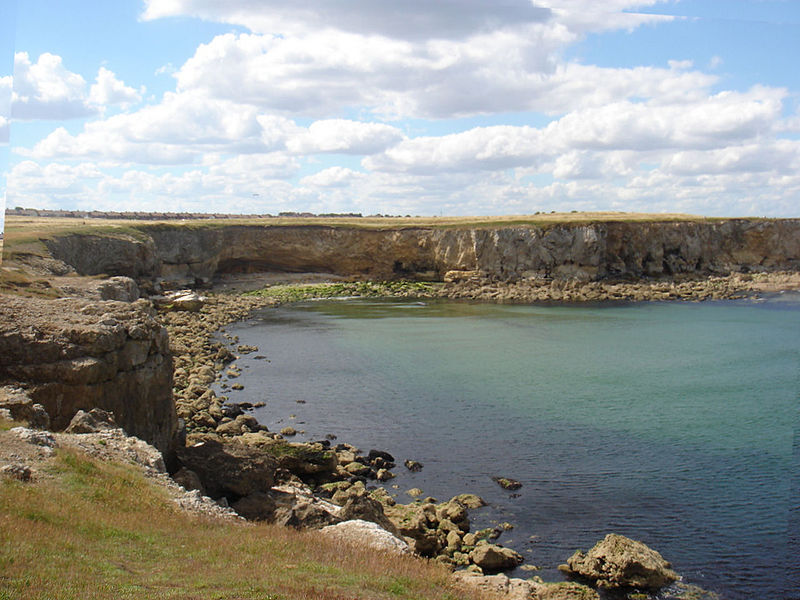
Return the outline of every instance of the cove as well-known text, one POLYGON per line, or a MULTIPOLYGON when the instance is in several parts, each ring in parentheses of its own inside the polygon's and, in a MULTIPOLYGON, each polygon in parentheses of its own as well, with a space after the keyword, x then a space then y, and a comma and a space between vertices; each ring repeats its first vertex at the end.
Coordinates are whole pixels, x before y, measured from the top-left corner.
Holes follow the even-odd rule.
POLYGON ((758 597, 791 598, 799 587, 798 529, 799 477, 800 295, 782 294, 764 301, 554 306, 358 300, 313 302, 259 312, 226 330, 245 344, 256 345, 268 361, 245 355, 240 358, 242 392, 227 392, 232 401, 265 401, 254 415, 274 432, 287 424, 306 432, 299 438, 313 440, 332 434, 365 450, 377 448, 425 463, 422 472, 409 473, 401 466, 395 469, 398 501, 411 501, 403 492, 414 486, 441 500, 463 492, 477 492, 492 505, 473 515, 473 529, 506 520, 516 526, 498 541, 519 550, 545 580, 561 580, 556 567, 577 549, 587 550, 608 531, 643 541, 662 553, 688 581, 733 600, 758 597), (497 475, 518 478, 524 485, 514 496, 490 480, 497 475))

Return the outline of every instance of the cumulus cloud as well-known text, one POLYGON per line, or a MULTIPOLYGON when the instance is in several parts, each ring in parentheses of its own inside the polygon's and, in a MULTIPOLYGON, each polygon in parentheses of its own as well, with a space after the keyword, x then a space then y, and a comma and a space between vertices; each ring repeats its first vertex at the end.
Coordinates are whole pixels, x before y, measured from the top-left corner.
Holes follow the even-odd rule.
POLYGON ((11 110, 13 118, 22 120, 43 119, 67 119, 90 116, 97 113, 97 108, 89 105, 86 93, 86 81, 80 75, 70 71, 64 66, 61 57, 50 53, 42 53, 34 64, 31 60, 27 52, 17 52, 14 58, 14 81, 11 110))
POLYGON ((299 184, 306 186, 329 188, 336 187, 347 187, 353 182, 364 178, 365 174, 346 168, 337 166, 328 168, 301 179, 299 184))
POLYGON ((11 114, 14 119, 23 120, 63 120, 95 116, 101 113, 106 106, 115 105, 127 106, 140 101, 144 88, 138 91, 126 85, 111 71, 102 66, 99 70, 95 82, 88 90, 84 77, 65 68, 61 57, 50 53, 42 53, 34 63, 26 52, 17 52, 14 58, 13 92, 11 99, 11 114))
POLYGON ((474 37, 466 42, 438 41, 416 46, 403 41, 335 32, 319 32, 310 37, 279 37, 251 34, 224 34, 201 46, 176 74, 178 89, 196 91, 213 98, 223 98, 250 103, 266 110, 318 116, 336 115, 353 106, 362 106, 376 114, 391 117, 445 118, 502 112, 537 111, 560 113, 585 106, 596 106, 634 96, 640 98, 689 99, 704 95, 718 79, 675 62, 668 67, 608 68, 557 61, 558 49, 575 40, 563 29, 534 26, 523 34, 496 32, 474 37))
POLYGON ((92 104, 101 106, 118 104, 124 107, 139 102, 145 90, 143 87, 138 91, 131 87, 125 85, 124 82, 120 81, 113 72, 102 66, 98 72, 96 83, 91 86, 88 101, 92 104))
POLYGON ((333 152, 359 155, 372 154, 383 150, 402 139, 403 135, 402 131, 386 124, 361 122, 339 119, 314 121, 307 130, 288 141, 287 146, 290 151, 300 154, 327 153, 333 152))
POLYGON ((295 0, 291 2, 276 0, 230 0, 223 2, 208 0, 145 0, 144 20, 149 20, 171 16, 190 15, 213 21, 242 25, 256 31, 267 33, 294 33, 329 28, 351 32, 366 32, 392 38, 412 40, 461 38, 487 31, 546 21, 551 17, 551 11, 526 0, 407 0, 401 3, 390 0, 295 0))
POLYGON ((72 135, 60 127, 35 145, 27 154, 36 158, 81 157, 147 164, 182 164, 196 162, 207 152, 267 152, 283 146, 287 131, 294 129, 293 123, 279 117, 268 118, 260 115, 254 107, 238 105, 226 100, 211 100, 194 95, 167 93, 160 104, 148 106, 134 112, 115 115, 106 119, 87 123, 81 133, 72 135))

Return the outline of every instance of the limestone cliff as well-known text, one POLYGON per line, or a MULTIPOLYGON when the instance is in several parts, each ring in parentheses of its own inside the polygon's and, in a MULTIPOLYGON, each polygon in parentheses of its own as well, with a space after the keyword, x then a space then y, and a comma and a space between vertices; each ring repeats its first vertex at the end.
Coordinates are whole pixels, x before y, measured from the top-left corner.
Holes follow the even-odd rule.
POLYGON ((154 445, 170 458, 177 422, 172 393, 172 364, 166 330, 154 320, 150 304, 144 300, 132 303, 109 301, 94 302, 72 299, 45 300, 2 295, 0 299, 0 384, 17 384, 25 388, 32 399, 46 407, 53 429, 64 429, 79 409, 102 408, 113 412, 117 423, 130 435, 137 436, 154 445))
POLYGON ((373 278, 441 279, 448 270, 480 271, 487 276, 502 279, 529 277, 593 280, 663 275, 728 273, 732 271, 800 269, 800 220, 731 219, 686 221, 609 221, 586 224, 572 224, 442 228, 424 227, 371 229, 358 227, 247 225, 192 226, 163 224, 137 226, 141 236, 119 237, 103 242, 97 236, 71 235, 56 238, 47 243, 51 253, 83 274, 125 275, 161 281, 172 286, 208 283, 217 275, 233 272, 283 271, 288 272, 326 272, 339 275, 373 278), (84 252, 87 242, 93 250, 84 252))

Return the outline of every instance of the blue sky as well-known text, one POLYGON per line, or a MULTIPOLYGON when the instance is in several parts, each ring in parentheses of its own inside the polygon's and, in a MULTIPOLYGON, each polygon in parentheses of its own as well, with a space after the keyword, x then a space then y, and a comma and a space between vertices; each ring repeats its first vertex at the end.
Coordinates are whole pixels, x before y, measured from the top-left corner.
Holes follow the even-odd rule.
POLYGON ((294 211, 406 214, 526 214, 538 211, 601 210, 690 213, 723 216, 798 216, 800 193, 800 72, 793 63, 800 54, 800 2, 744 0, 492 0, 411 0, 399 5, 391 0, 230 0, 0 1, 0 181, 8 205, 45 208, 270 213, 294 211))

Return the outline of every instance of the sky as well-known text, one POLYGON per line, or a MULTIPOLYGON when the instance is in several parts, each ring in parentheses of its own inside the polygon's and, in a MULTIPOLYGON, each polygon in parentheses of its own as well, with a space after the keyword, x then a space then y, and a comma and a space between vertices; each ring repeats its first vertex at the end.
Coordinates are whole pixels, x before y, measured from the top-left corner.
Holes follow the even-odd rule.
POLYGON ((558 211, 678 212, 716 216, 800 217, 800 2, 793 0, 308 0, 22 0, 0 0, 0 189, 8 206, 87 210, 261 213, 297 212, 411 215, 500 215, 558 211))

